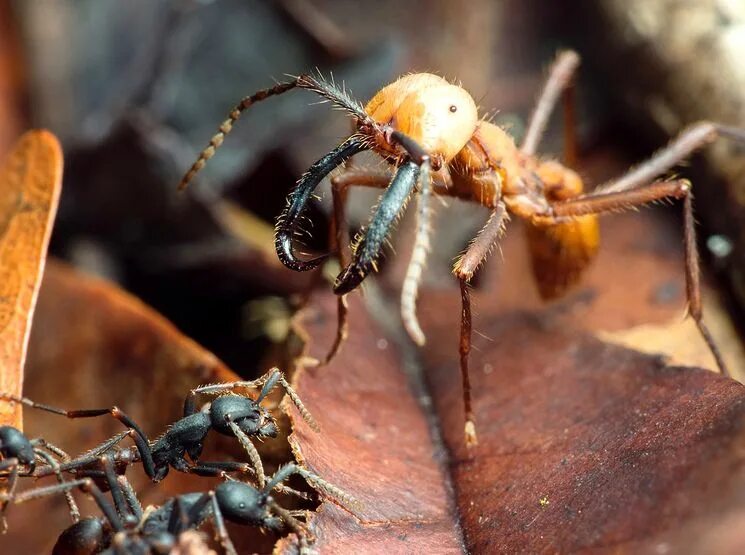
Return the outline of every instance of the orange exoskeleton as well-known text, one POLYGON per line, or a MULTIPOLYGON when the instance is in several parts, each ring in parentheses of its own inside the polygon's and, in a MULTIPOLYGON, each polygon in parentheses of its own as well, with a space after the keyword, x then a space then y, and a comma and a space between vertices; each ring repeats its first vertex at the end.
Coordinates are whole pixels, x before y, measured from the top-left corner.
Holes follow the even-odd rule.
MULTIPOLYGON (((344 296, 358 286, 374 267, 392 226, 410 198, 416 195, 418 219, 414 247, 402 288, 401 305, 402 319, 409 334, 419 346, 426 340, 415 315, 416 296, 430 243, 431 214, 430 203, 433 194, 456 197, 488 207, 493 212, 480 232, 454 266, 453 272, 459 280, 462 300, 460 352, 467 444, 476 443, 475 420, 471 402, 468 362, 471 343, 471 316, 469 282, 500 237, 510 214, 525 220, 534 276, 540 293, 546 299, 560 296, 577 281, 597 252, 599 240, 598 214, 630 208, 664 198, 681 198, 684 202, 686 273, 689 310, 723 374, 727 372, 723 360, 702 319, 698 261, 689 181, 657 179, 694 151, 721 136, 745 142, 744 130, 709 122, 696 123, 648 160, 619 178, 586 193, 579 174, 559 162, 538 158, 536 151, 550 115, 562 94, 571 101, 571 82, 580 59, 574 51, 559 53, 519 146, 505 130, 479 117, 477 106, 469 92, 436 75, 422 73, 407 75, 381 89, 364 108, 334 84, 307 74, 242 99, 181 182, 182 188, 205 165, 243 111, 256 102, 298 87, 313 91, 352 115, 355 126, 353 134, 307 170, 289 196, 287 208, 277 221, 275 244, 278 257, 288 267, 301 272, 317 267, 327 255, 304 260, 295 256, 293 245, 301 214, 313 191, 330 172, 361 151, 374 151, 389 163, 393 173, 348 168, 331 178, 334 205, 332 251, 338 253, 342 268, 333 287, 339 298, 339 328, 327 362, 337 352, 346 334, 346 305, 344 296), (344 201, 350 185, 385 189, 370 221, 352 243, 351 261, 345 255, 344 201)), ((575 150, 572 133, 567 133, 568 159, 575 150)), ((571 102, 563 103, 571 115, 571 102)))

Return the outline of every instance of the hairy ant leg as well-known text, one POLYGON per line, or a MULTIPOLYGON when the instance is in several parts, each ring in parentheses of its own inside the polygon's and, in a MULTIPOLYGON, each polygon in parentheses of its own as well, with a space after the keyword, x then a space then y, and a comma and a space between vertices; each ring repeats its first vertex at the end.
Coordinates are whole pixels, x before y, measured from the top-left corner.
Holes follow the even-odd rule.
POLYGON ((550 223, 561 218, 574 218, 589 214, 597 214, 631 208, 666 198, 683 198, 686 288, 689 312, 714 358, 722 375, 730 375, 719 349, 703 319, 700 286, 700 270, 693 212, 691 185, 688 180, 679 180, 650 182, 676 165, 696 151, 720 137, 745 144, 745 130, 705 121, 690 126, 654 155, 619 178, 602 185, 587 195, 551 204, 552 219, 537 215, 537 221, 550 223))
POLYGON ((353 247, 354 254, 350 263, 344 267, 336 279, 334 286, 334 291, 338 296, 348 293, 358 286, 374 267, 383 245, 393 224, 403 209, 415 187, 419 173, 419 165, 410 160, 399 167, 389 185, 385 190, 377 207, 365 231, 360 233, 353 247))
POLYGON ((426 264, 426 260, 430 247, 431 222, 432 218, 431 198, 433 193, 433 185, 431 177, 431 164, 428 156, 421 159, 419 181, 420 185, 417 200, 417 217, 415 238, 410 259, 402 286, 400 301, 400 309, 403 324, 412 340, 419 346, 424 346, 426 339, 417 318, 416 305, 419 287, 426 264))
POLYGON ((115 406, 108 408, 93 409, 71 410, 62 409, 41 403, 36 402, 24 397, 20 397, 0 392, 0 399, 17 402, 30 407, 66 417, 71 419, 88 418, 102 416, 108 414, 123 424, 133 432, 131 435, 141 456, 143 467, 150 478, 156 475, 156 469, 148 439, 144 432, 137 423, 132 420, 128 415, 115 406))
POLYGON ((469 285, 470 281, 477 270, 486 259, 503 234, 508 217, 505 204, 500 201, 484 226, 462 256, 456 261, 453 271, 460 283, 461 301, 461 324, 459 344, 460 365, 465 415, 466 420, 464 429, 466 444, 472 446, 477 444, 477 438, 475 422, 475 415, 472 407, 470 378, 469 373, 469 360, 472 338, 472 318, 469 285))
MULTIPOLYGON (((349 235, 346 223, 345 211, 348 189, 353 186, 366 187, 385 189, 391 181, 390 173, 378 173, 354 169, 346 171, 331 178, 331 186, 333 210, 330 233, 331 252, 337 253, 340 267, 345 268, 349 263, 345 247, 349 243, 349 235)), ((324 365, 329 363, 338 353, 348 334, 348 305, 346 295, 340 295, 337 300, 337 330, 334 342, 323 361, 324 365)))
POLYGON ((574 118, 573 79, 580 62, 578 54, 573 51, 563 51, 558 54, 549 71, 549 75, 540 94, 539 98, 530 117, 520 149, 523 154, 534 155, 543 136, 549 120, 561 94, 564 98, 564 134, 565 163, 571 167, 575 164, 577 151, 574 118))

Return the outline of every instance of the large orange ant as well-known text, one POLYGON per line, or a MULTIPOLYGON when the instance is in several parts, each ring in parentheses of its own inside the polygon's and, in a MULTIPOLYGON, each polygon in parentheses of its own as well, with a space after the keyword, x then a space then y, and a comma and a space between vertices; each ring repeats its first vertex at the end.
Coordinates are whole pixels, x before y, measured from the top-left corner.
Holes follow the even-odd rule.
MULTIPOLYGON (((346 335, 346 307, 344 295, 357 287, 374 267, 392 225, 416 189, 418 220, 413 251, 402 289, 401 307, 403 323, 415 343, 423 345, 425 339, 415 316, 415 302, 429 244, 431 196, 435 194, 464 198, 490 208, 492 213, 485 225, 452 269, 460 283, 462 309, 459 353, 466 421, 464 433, 468 445, 477 443, 471 401, 468 361, 471 344, 471 314, 469 281, 502 235, 509 213, 525 219, 534 275, 541 296, 547 299, 560 296, 575 283, 596 254, 599 244, 598 214, 633 208, 662 199, 683 199, 686 279, 689 310, 723 374, 728 374, 720 353, 702 318, 699 267, 694 225, 690 182, 683 179, 657 179, 690 154, 721 136, 745 142, 745 131, 711 122, 700 122, 686 129, 672 142, 626 174, 587 193, 579 175, 558 161, 541 159, 535 154, 553 109, 563 94, 567 115, 572 113, 571 83, 580 60, 576 52, 565 51, 558 54, 519 147, 502 128, 479 118, 476 104, 468 92, 438 76, 424 73, 406 75, 380 90, 364 108, 341 89, 315 76, 304 75, 242 99, 179 184, 183 189, 214 153, 243 111, 259 101, 295 88, 309 89, 349 113, 355 119, 355 132, 303 174, 289 197, 287 208, 277 222, 275 244, 279 259, 292 270, 305 271, 317 267, 328 255, 303 260, 294 255, 293 242, 302 212, 315 188, 330 172, 361 151, 371 150, 385 159, 396 172, 392 174, 350 168, 331 178, 334 205, 332 251, 337 252, 343 267, 333 286, 338 296, 339 324, 336 340, 327 360, 334 356, 346 335), (348 262, 341 246, 345 243, 344 210, 346 190, 353 185, 385 189, 369 224, 352 243, 352 259, 348 262)), ((575 151, 572 129, 568 126, 565 148, 568 155, 575 151)))

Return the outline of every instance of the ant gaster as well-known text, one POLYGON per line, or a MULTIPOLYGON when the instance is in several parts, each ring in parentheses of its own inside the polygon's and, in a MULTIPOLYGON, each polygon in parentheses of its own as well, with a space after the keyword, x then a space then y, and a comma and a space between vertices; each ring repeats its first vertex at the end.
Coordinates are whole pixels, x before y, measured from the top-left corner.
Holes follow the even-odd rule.
MULTIPOLYGON (((288 206, 277 222, 275 244, 279 259, 288 267, 299 272, 316 268, 327 256, 303 260, 295 256, 293 244, 303 210, 318 184, 331 172, 359 152, 373 150, 391 165, 393 172, 380 172, 350 168, 331 179, 334 202, 332 252, 337 252, 343 267, 333 286, 338 299, 339 323, 336 340, 326 360, 334 356, 346 335, 346 304, 343 296, 358 286, 375 266, 391 228, 415 190, 418 194, 418 219, 414 247, 402 289, 401 307, 403 323, 413 340, 421 346, 425 339, 416 317, 415 302, 430 240, 432 194, 456 197, 484 205, 493 213, 452 269, 460 283, 461 303, 460 364, 466 421, 465 435, 468 446, 476 443, 475 421, 471 401, 468 363, 471 346, 471 309, 469 281, 501 238, 509 213, 527 221, 527 234, 534 276, 540 293, 546 299, 560 296, 576 283, 597 252, 599 241, 598 215, 632 208, 663 199, 683 199, 687 293, 689 310, 723 374, 728 374, 721 355, 702 318, 699 271, 690 182, 682 179, 658 179, 693 152, 721 136, 745 143, 745 131, 711 122, 700 122, 684 130, 682 134, 647 160, 620 177, 586 193, 580 175, 558 162, 537 157, 536 151, 554 107, 563 93, 568 124, 573 113, 571 83, 580 58, 573 50, 559 53, 519 146, 505 130, 480 118, 471 94, 440 77, 424 73, 407 75, 381 89, 364 108, 344 91, 312 75, 303 75, 242 99, 179 184, 182 189, 207 162, 243 111, 257 102, 296 88, 309 89, 351 114, 356 125, 353 134, 307 170, 288 197, 288 206), (353 185, 385 189, 367 227, 353 240, 351 262, 345 256, 344 200, 347 189, 353 185)), ((573 166, 574 128, 567 124, 566 159, 573 166)))

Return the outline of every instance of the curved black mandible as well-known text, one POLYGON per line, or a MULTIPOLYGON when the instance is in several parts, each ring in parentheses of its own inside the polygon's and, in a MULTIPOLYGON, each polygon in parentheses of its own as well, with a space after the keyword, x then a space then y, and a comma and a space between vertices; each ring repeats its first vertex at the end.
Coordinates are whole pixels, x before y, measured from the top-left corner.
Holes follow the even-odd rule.
POLYGON ((287 267, 296 271, 308 271, 316 267, 328 257, 328 255, 322 255, 310 260, 302 260, 296 257, 293 248, 293 241, 300 216, 312 193, 322 180, 333 170, 350 157, 369 148, 357 137, 350 137, 329 153, 314 163, 302 177, 289 195, 287 207, 278 220, 275 237, 275 247, 278 258, 287 267))

